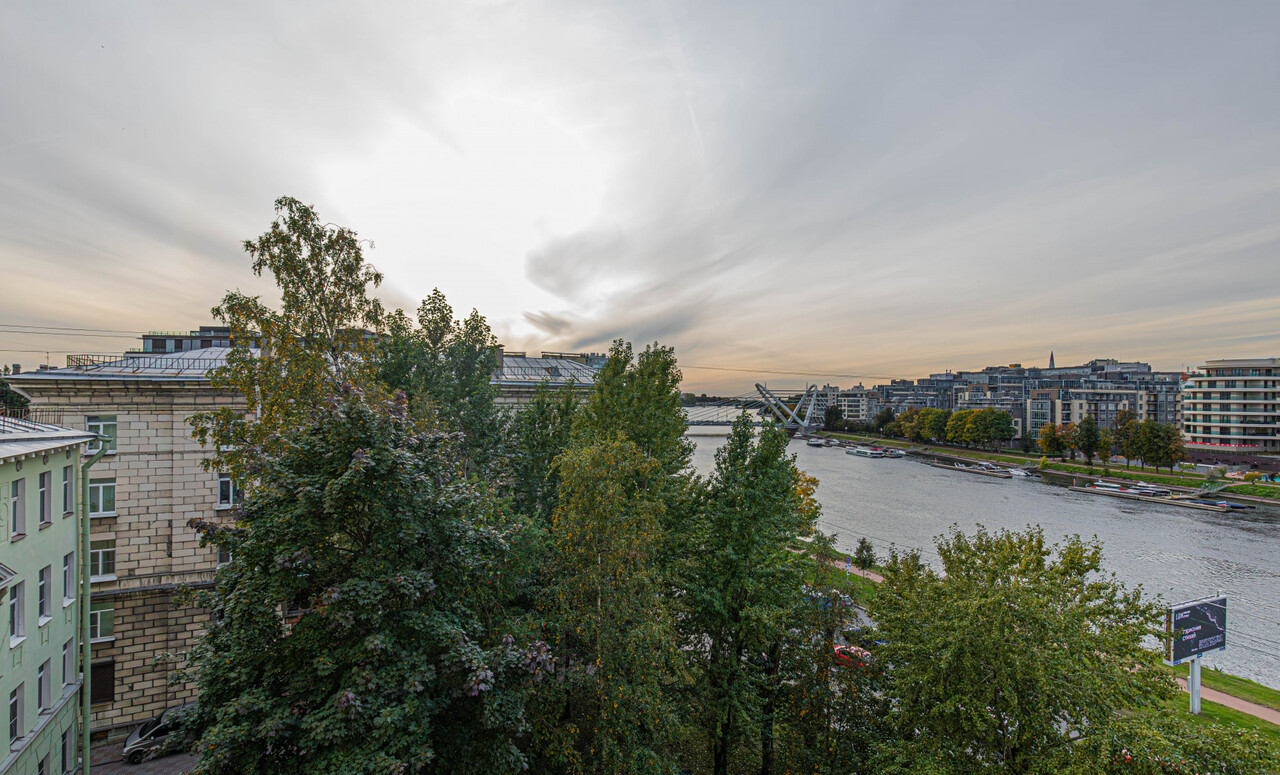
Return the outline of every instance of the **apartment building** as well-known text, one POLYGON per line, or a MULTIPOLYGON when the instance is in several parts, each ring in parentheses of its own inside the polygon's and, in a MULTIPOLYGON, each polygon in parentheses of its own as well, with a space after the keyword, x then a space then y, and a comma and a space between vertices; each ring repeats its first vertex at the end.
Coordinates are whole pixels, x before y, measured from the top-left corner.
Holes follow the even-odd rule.
POLYGON ((205 373, 226 360, 226 347, 118 358, 71 358, 72 366, 21 374, 10 378, 10 385, 28 397, 34 407, 61 410, 65 424, 107 437, 86 445, 84 454, 92 454, 100 442, 107 450, 92 470, 88 483, 88 507, 91 526, 90 547, 92 678, 91 729, 100 732, 131 726, 194 696, 194 685, 170 681, 204 625, 205 611, 174 605, 178 586, 211 586, 219 559, 214 547, 202 548, 187 522, 194 517, 211 520, 229 519, 239 493, 229 478, 201 468, 207 453, 191 436, 188 420, 194 413, 244 405, 237 395, 212 388, 205 373))
POLYGON ((0 695, 7 700, 8 749, 0 761, 1 775, 50 775, 73 772, 78 765, 77 746, 79 691, 82 684, 77 635, 79 620, 79 535, 76 508, 82 448, 94 438, 91 434, 40 422, 0 415, 0 496, 5 516, 0 542, 0 594, 5 600, 8 633, 0 660, 0 695))
POLYGON ((1280 453, 1280 358, 1208 360, 1201 373, 1190 376, 1184 386, 1182 414, 1184 439, 1188 446, 1203 450, 1242 453, 1280 453))

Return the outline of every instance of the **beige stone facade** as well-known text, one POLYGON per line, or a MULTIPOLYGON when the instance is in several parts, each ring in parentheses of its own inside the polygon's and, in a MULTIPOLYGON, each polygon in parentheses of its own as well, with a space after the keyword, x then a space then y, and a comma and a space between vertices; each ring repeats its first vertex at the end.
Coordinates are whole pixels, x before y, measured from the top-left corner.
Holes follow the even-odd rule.
POLYGON ((198 536, 186 523, 195 516, 210 521, 230 518, 230 505, 219 505, 219 476, 202 468, 207 453, 192 437, 188 421, 195 413, 242 404, 235 395, 213 390, 203 376, 204 368, 138 368, 114 370, 109 363, 91 368, 70 368, 23 375, 12 382, 38 406, 63 409, 63 423, 69 427, 114 430, 115 447, 94 466, 90 480, 91 523, 92 605, 95 616, 92 729, 98 732, 132 726, 194 696, 194 685, 177 680, 175 674, 201 632, 207 613, 197 609, 175 607, 175 596, 180 586, 211 586, 218 560, 215 547, 200 548, 198 536))

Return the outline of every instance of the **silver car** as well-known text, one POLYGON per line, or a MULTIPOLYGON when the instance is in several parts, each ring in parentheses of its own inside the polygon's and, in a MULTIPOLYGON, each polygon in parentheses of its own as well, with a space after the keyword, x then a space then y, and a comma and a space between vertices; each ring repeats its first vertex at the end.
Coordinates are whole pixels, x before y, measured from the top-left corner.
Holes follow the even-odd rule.
POLYGON ((178 750, 181 746, 183 733, 179 730, 184 717, 195 710, 195 702, 168 708, 160 714, 133 730, 127 738, 122 753, 126 761, 131 764, 137 764, 149 758, 178 750))

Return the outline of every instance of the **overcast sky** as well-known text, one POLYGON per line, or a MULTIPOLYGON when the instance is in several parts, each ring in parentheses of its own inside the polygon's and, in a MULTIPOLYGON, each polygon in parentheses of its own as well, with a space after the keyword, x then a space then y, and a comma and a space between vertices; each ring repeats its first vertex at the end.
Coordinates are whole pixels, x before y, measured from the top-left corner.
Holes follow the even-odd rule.
MULTIPOLYGON (((818 375, 864 375, 863 383, 1012 361, 1043 366, 1054 349, 1059 365, 1108 356, 1178 369, 1218 358, 1280 355, 1280 3, 938 3, 628 2, 13 2, 0 17, 0 323, 139 331, 181 330, 212 322, 207 311, 229 287, 264 292, 239 244, 268 228, 276 196, 293 195, 377 244, 367 256, 387 277, 382 296, 408 309, 438 286, 461 315, 476 307, 511 350, 603 350, 614 337, 675 345, 691 389, 742 393, 757 378, 788 386, 818 375)), ((64 351, 111 352, 138 345, 125 339, 30 336, 0 331, 0 360, 33 366, 64 351)), ((820 378, 846 386, 857 377, 820 378)))

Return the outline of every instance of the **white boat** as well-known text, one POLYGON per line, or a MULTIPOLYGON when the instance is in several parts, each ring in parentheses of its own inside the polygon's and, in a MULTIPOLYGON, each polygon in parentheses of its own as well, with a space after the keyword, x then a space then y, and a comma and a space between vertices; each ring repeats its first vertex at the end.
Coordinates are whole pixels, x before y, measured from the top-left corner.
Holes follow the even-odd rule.
POLYGON ((806 444, 811 447, 821 447, 825 446, 824 440, 820 438, 810 438, 806 440, 806 444))
POLYGON ((1032 474, 1022 469, 1015 468, 1006 469, 1015 477, 1031 477, 1032 474))
POLYGON ((854 447, 846 450, 846 454, 863 457, 874 458, 885 458, 885 453, 883 450, 860 447, 854 447))
POLYGON ((905 458, 905 451, 895 448, 882 448, 885 457, 890 458, 905 458))
POLYGON ((1169 489, 1143 482, 1135 482, 1130 487, 1131 491, 1141 495, 1152 497, 1170 497, 1173 493, 1169 489))

